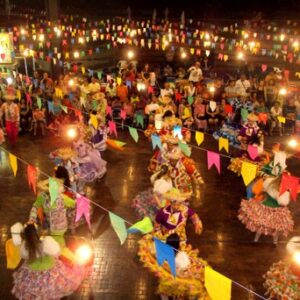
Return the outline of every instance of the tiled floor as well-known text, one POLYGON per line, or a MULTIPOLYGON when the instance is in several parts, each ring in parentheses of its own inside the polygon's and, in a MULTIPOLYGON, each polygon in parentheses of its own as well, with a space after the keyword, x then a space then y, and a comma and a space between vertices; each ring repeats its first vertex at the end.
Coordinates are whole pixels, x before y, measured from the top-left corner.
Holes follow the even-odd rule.
MULTIPOLYGON (((199 237, 193 234, 192 226, 189 227, 189 237, 194 247, 199 248, 201 256, 205 258, 216 270, 263 295, 262 276, 272 263, 277 261, 285 256, 284 243, 274 247, 270 239, 264 238, 261 243, 252 244, 253 234, 247 231, 236 218, 240 200, 245 193, 245 188, 241 179, 226 170, 230 159, 222 157, 222 175, 218 175, 216 170, 207 171, 206 152, 194 149, 192 156, 198 163, 206 185, 198 189, 193 202, 193 206, 199 214, 204 224, 204 233, 199 237)), ((153 275, 143 268, 136 258, 138 236, 132 236, 121 246, 117 237, 110 226, 107 214, 99 208, 95 208, 92 220, 96 220, 101 215, 105 215, 97 236, 93 241, 95 253, 93 272, 89 282, 85 282, 80 291, 70 298, 79 299, 103 299, 114 300, 125 299, 154 300, 159 298, 155 295, 156 281, 153 275)), ((123 153, 109 150, 105 153, 105 158, 108 162, 108 174, 102 182, 98 182, 89 187, 88 196, 94 201, 132 223, 137 220, 131 205, 131 201, 136 194, 150 186, 149 175, 147 171, 147 165, 151 156, 151 145, 140 134, 140 141, 136 145, 126 133, 120 133, 119 139, 128 142, 123 153)), ((19 162, 17 178, 13 177, 5 156, 3 150, 1 154, 2 160, 0 170, 0 299, 13 299, 10 293, 12 282, 12 272, 6 270, 4 250, 4 243, 8 236, 8 228, 17 221, 26 222, 34 197, 27 184, 25 165, 19 162)), ((16 148, 12 149, 8 147, 7 149, 48 173, 52 174, 53 166, 48 157, 49 152, 63 143, 56 138, 43 139, 27 136, 21 137, 16 148)), ((295 234, 300 235, 300 214, 299 201, 290 205, 295 221, 295 234)), ((234 285, 233 292, 233 300, 251 299, 250 295, 234 285)), ((295 175, 300 176, 300 159, 289 159, 288 164, 290 169, 295 175)), ((202 147, 217 151, 217 142, 207 139, 202 147)))

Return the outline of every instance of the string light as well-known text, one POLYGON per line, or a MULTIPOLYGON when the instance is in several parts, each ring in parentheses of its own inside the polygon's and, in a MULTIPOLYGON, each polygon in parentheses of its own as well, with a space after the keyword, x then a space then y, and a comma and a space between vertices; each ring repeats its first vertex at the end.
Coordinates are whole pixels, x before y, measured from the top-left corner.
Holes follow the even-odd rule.
POLYGON ((42 42, 46 39, 45 38, 44 34, 40 34, 39 37, 39 41, 42 42))
POLYGON ((137 90, 140 91, 147 89, 146 88, 146 87, 145 83, 141 82, 138 82, 137 85, 137 90))
POLYGON ((238 60, 244 60, 245 56, 243 52, 238 52, 237 56, 238 60))
POLYGON ((286 88, 282 88, 279 90, 279 94, 283 96, 287 95, 287 89, 286 88))
POLYGON ((280 35, 280 40, 281 42, 284 41, 285 37, 285 35, 283 34, 280 35))
POLYGON ((79 58, 79 52, 77 51, 76 50, 73 54, 74 58, 79 58))
POLYGON ((296 139, 292 139, 288 142, 288 146, 292 148, 296 148, 298 145, 298 143, 296 139))
POLYGON ((127 54, 128 59, 132 59, 134 56, 134 52, 131 50, 129 50, 127 54))
POLYGON ((71 78, 68 82, 68 84, 70 87, 74 86, 74 80, 72 79, 71 78))
POLYGON ((215 87, 214 86, 210 86, 209 88, 209 92, 212 93, 216 92, 215 91, 215 87))
POLYGON ((186 51, 185 53, 184 50, 181 54, 181 58, 184 59, 187 57, 186 51))
POLYGON ((93 254, 93 252, 91 248, 88 244, 82 244, 76 249, 75 254, 76 260, 79 265, 84 265, 91 261, 93 254))

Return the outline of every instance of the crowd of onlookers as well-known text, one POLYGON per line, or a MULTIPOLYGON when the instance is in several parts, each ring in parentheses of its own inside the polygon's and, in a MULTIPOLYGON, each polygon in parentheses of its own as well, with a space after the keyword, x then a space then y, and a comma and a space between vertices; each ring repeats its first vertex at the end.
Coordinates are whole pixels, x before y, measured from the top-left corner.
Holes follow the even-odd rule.
MULTIPOLYGON (((107 114, 107 107, 111 107, 111 117, 117 120, 121 120, 120 116, 121 112, 126 113, 125 124, 135 126, 137 114, 144 118, 144 130, 151 119, 149 116, 156 112, 152 108, 160 105, 170 107, 174 114, 182 120, 182 126, 210 132, 215 131, 225 124, 230 124, 237 127, 242 124, 244 111, 253 112, 259 116, 258 123, 266 134, 274 134, 293 133, 297 128, 297 121, 300 117, 300 105, 297 89, 293 89, 280 73, 276 73, 273 69, 258 77, 239 74, 238 78, 231 77, 227 80, 217 76, 213 78, 207 77, 202 70, 199 61, 190 67, 174 70, 168 65, 159 72, 147 63, 139 69, 135 65, 123 63, 119 65, 118 73, 102 75, 103 79, 98 77, 99 72, 94 72, 89 76, 68 72, 61 74, 57 80, 52 79, 47 73, 41 74, 36 71, 31 78, 15 73, 11 79, 1 75, 0 84, 3 102, 9 94, 19 109, 19 125, 21 133, 32 132, 36 136, 38 128, 43 136, 47 129, 51 132, 58 133, 60 125, 75 122, 81 117, 87 122, 91 113, 96 114, 103 125, 107 114), (284 123, 277 117, 286 117, 284 123)), ((10 117, 5 113, 5 104, 1 106, 1 124, 4 129, 3 119, 10 117)))

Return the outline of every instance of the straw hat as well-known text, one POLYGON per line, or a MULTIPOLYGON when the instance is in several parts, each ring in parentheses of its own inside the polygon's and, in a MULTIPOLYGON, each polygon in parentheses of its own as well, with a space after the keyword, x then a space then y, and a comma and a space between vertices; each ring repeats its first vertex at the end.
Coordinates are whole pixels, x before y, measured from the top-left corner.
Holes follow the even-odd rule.
POLYGON ((249 113, 251 114, 248 114, 247 119, 250 121, 257 122, 258 121, 258 117, 253 113, 249 113))
POLYGON ((71 159, 76 156, 75 152, 69 147, 65 147, 63 148, 59 148, 57 151, 57 156, 63 160, 67 160, 71 159))
POLYGON ((183 154, 181 150, 177 147, 171 151, 167 152, 165 156, 167 158, 165 159, 172 160, 180 160, 178 159, 182 158, 183 154))
POLYGON ((166 135, 163 137, 163 141, 169 144, 176 145, 177 145, 179 141, 178 137, 174 137, 173 135, 166 135))
MULTIPOLYGON (((42 191, 49 191, 49 179, 44 180, 40 181, 39 181, 37 185, 38 189, 40 189, 42 191)), ((62 179, 54 178, 59 184, 62 188, 63 186, 63 181, 62 179)))
POLYGON ((164 197, 171 201, 178 202, 184 202, 186 200, 191 197, 192 193, 186 193, 180 192, 177 188, 173 188, 164 194, 164 197))

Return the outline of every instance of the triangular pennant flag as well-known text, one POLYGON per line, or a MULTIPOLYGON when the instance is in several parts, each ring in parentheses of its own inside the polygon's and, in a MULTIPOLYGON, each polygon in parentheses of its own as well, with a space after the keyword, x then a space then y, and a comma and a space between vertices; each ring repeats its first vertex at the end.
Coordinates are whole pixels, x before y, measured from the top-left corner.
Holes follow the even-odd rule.
POLYGON ((179 140, 178 145, 181 150, 186 156, 190 157, 191 153, 191 151, 190 147, 186 144, 180 141, 179 140))
POLYGON ((54 114, 54 110, 53 103, 52 101, 47 101, 48 105, 48 106, 49 113, 50 111, 53 115, 54 114))
POLYGON ((109 133, 112 134, 114 134, 117 138, 117 132, 116 123, 114 121, 110 121, 108 122, 109 128, 109 133))
POLYGON ((257 165, 255 164, 244 161, 242 162, 241 173, 242 177, 245 185, 247 186, 256 178, 257 172, 257 165))
POLYGON ((42 107, 42 103, 41 98, 37 96, 36 98, 37 100, 37 105, 40 110, 42 107))
POLYGON ((98 130, 98 120, 96 115, 92 114, 90 114, 90 122, 96 130, 97 128, 98 130))
POLYGON ((255 160, 257 158, 258 154, 258 150, 257 146, 249 145, 248 146, 247 150, 249 155, 251 159, 251 160, 255 160))
POLYGON ((123 151, 124 151, 124 145, 126 145, 126 143, 119 141, 111 139, 107 139, 106 142, 107 145, 112 148, 116 150, 123 151))
POLYGON ((127 230, 126 228, 124 219, 121 218, 113 213, 109 212, 109 216, 111 224, 113 228, 120 240, 120 241, 122 245, 125 241, 127 237, 127 230))
POLYGON ((107 106, 106 109, 106 115, 108 115, 112 117, 112 107, 111 106, 107 106))
POLYGON ((259 113, 258 116, 258 120, 262 122, 263 122, 264 125, 268 124, 267 123, 268 117, 266 113, 259 113))
POLYGON ((219 139, 219 151, 220 151, 224 148, 228 154, 229 150, 229 143, 228 139, 221 137, 219 139))
POLYGON ((189 105, 192 105, 194 101, 194 100, 193 96, 188 96, 188 101, 189 105))
POLYGON ((247 109, 243 108, 242 107, 241 112, 242 120, 245 121, 246 121, 248 116, 248 112, 247 109))
POLYGON ((53 178, 50 177, 49 180, 49 186, 50 202, 52 206, 53 204, 56 200, 58 196, 59 192, 59 184, 57 180, 53 178))
POLYGON ((181 141, 182 137, 183 139, 182 130, 181 126, 175 126, 173 129, 173 135, 174 137, 178 137, 181 141))
POLYGON ((27 175, 29 187, 34 191, 34 194, 36 194, 37 178, 37 170, 34 166, 30 165, 28 165, 27 168, 27 175))
POLYGON ((283 173, 280 186, 280 195, 281 195, 286 191, 290 191, 290 194, 293 201, 296 201, 297 197, 297 194, 299 186, 299 178, 294 176, 289 175, 285 173, 283 173))
POLYGON ((68 113, 68 109, 67 106, 61 105, 60 104, 61 109, 67 114, 68 113))
POLYGON ((277 117, 279 122, 285 124, 286 122, 286 118, 282 116, 279 116, 277 117))
POLYGON ((221 170, 220 165, 220 155, 217 153, 211 151, 207 151, 207 156, 208 170, 214 165, 215 165, 217 169, 219 174, 220 174, 221 170))
POLYGON ((142 128, 144 128, 144 118, 142 114, 136 114, 136 121, 137 125, 141 125, 142 128))
POLYGON ((123 120, 127 119, 126 118, 126 111, 125 110, 121 110, 120 113, 120 118, 123 120))
POLYGON ((6 240, 5 247, 7 262, 7 269, 16 269, 19 264, 21 260, 20 249, 20 247, 15 245, 14 244, 12 239, 6 240))
POLYGON ((90 200, 83 196, 78 194, 77 198, 76 199, 76 215, 75 222, 78 222, 82 216, 84 216, 87 223, 90 229, 91 229, 90 216, 90 200))
POLYGON ((16 156, 10 153, 9 154, 9 162, 13 172, 14 176, 16 177, 18 167, 17 158, 16 156))
POLYGON ((142 234, 146 234, 152 232, 153 230, 153 225, 151 220, 149 217, 145 217, 140 221, 138 222, 133 225, 128 229, 128 233, 132 233, 141 232, 142 234))
POLYGON ((196 131, 195 135, 195 139, 197 143, 197 144, 199 147, 204 140, 204 134, 202 132, 198 131, 196 131))
POLYGON ((155 247, 156 251, 156 255, 157 261, 160 266, 165 262, 163 261, 167 261, 170 267, 172 273, 175 278, 176 274, 175 257, 174 249, 172 247, 165 243, 155 238, 154 239, 155 247))
POLYGON ((138 141, 139 139, 139 136, 136 128, 130 127, 129 128, 129 132, 131 136, 137 144, 138 141))
POLYGON ((160 149, 162 148, 162 143, 160 137, 161 136, 155 135, 151 135, 151 138, 153 150, 157 147, 160 149))
POLYGON ((215 271, 210 267, 209 266, 205 266, 205 286, 209 295, 210 296, 212 300, 230 300, 231 298, 231 292, 232 282, 230 279, 215 271))

